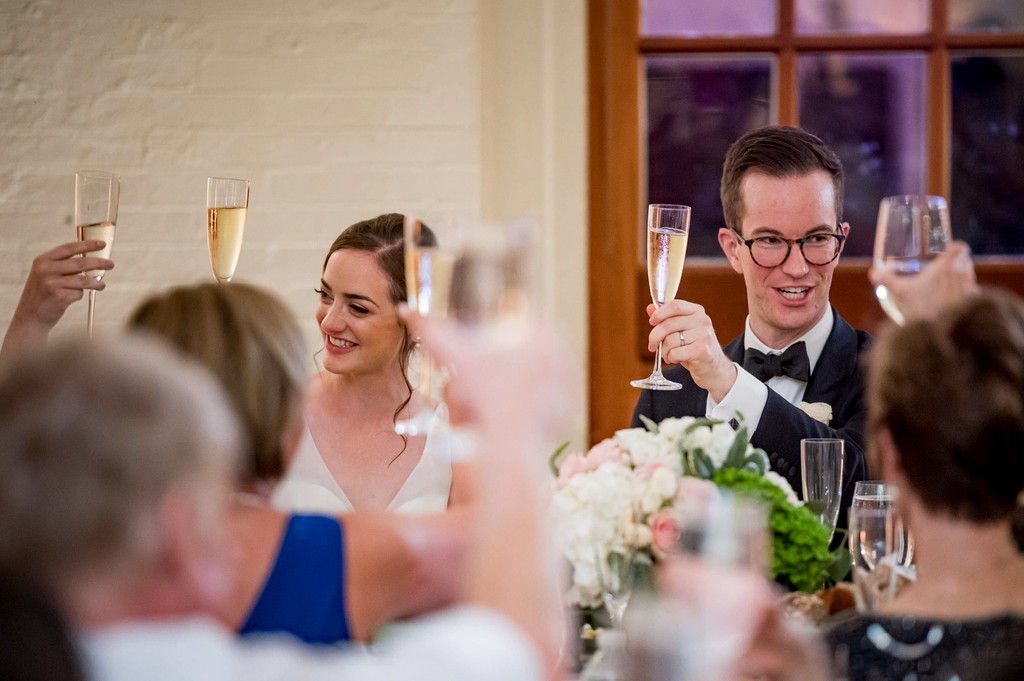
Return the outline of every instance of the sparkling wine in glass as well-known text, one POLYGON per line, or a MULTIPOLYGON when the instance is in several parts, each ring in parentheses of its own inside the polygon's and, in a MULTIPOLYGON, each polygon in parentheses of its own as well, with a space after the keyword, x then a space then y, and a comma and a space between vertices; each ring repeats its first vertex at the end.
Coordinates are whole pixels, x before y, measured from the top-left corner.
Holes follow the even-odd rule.
MULTIPOLYGON (((691 207, 671 204, 650 204, 648 211, 647 242, 647 261, 649 285, 653 303, 658 307, 676 296, 683 270, 688 239, 691 207)), ((653 373, 645 379, 630 381, 633 387, 655 390, 679 390, 682 385, 664 378, 661 369, 662 357, 660 342, 656 352, 653 373)))
MULTIPOLYGON (((457 220, 452 214, 440 213, 429 216, 405 215, 403 240, 407 301, 409 307, 424 316, 439 320, 447 316, 455 258, 453 250, 458 245, 457 220)), ((396 434, 413 436, 426 434, 436 414, 431 405, 440 400, 442 379, 438 368, 427 354, 420 353, 418 370, 418 389, 427 399, 427 404, 407 419, 398 420, 395 425, 396 434)))
POLYGON ((844 440, 837 438, 806 438, 801 440, 801 468, 803 499, 810 510, 815 513, 830 532, 830 538, 835 529, 842 495, 844 451, 844 440))
POLYGON ((864 612, 873 612, 896 596, 900 579, 913 579, 913 570, 910 566, 913 556, 913 539, 902 519, 897 506, 898 491, 895 486, 877 481, 861 481, 856 484, 853 501, 849 513, 850 534, 849 541, 852 563, 852 572, 858 609, 864 612))
MULTIPOLYGON (((948 205, 944 198, 937 196, 913 195, 899 195, 884 198, 881 202, 878 217, 873 258, 875 267, 888 269, 898 274, 911 276, 918 273, 945 248, 951 237, 951 231, 948 205)), ((896 323, 902 325, 906 320, 895 299, 885 286, 876 286, 875 294, 885 312, 896 323)))
MULTIPOLYGON (((83 255, 110 258, 116 223, 119 201, 119 176, 105 171, 86 171, 76 172, 75 199, 75 215, 76 233, 78 241, 97 239, 105 241, 105 246, 100 250, 83 255)), ((91 337, 93 332, 95 301, 96 290, 88 290, 87 334, 91 337)), ((98 279, 103 277, 105 270, 91 270, 83 274, 98 279)))
POLYGON ((247 214, 250 182, 244 179, 209 177, 207 189, 208 219, 208 245, 213 272, 218 282, 223 283, 230 282, 235 272, 243 240, 247 214))

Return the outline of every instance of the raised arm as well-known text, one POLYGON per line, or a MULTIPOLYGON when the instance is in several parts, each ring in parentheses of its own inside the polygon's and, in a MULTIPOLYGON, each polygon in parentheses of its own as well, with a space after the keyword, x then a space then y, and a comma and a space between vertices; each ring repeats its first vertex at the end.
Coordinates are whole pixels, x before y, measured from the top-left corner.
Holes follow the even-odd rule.
POLYGON ((82 298, 84 291, 88 289, 101 290, 106 286, 102 280, 83 274, 90 270, 111 270, 114 264, 110 259, 94 257, 77 257, 102 249, 104 242, 95 240, 65 243, 41 254, 34 259, 13 317, 5 335, 0 355, 8 355, 20 348, 29 347, 46 342, 50 330, 57 324, 69 305, 82 298))

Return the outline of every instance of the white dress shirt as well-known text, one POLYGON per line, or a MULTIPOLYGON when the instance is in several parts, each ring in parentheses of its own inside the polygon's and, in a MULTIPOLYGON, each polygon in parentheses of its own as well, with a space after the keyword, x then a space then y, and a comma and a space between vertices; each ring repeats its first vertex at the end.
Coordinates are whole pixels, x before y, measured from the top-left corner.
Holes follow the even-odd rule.
MULTIPOLYGON (((709 394, 707 402, 706 415, 712 418, 728 421, 741 415, 749 433, 753 433, 757 428, 767 401, 769 387, 792 404, 797 405, 802 401, 808 383, 786 376, 776 376, 763 383, 743 368, 741 364, 734 363, 738 369, 737 380, 721 402, 716 403, 709 394)), ((834 324, 834 312, 830 306, 822 319, 803 336, 781 349, 770 348, 752 332, 748 315, 745 325, 744 350, 752 348, 768 354, 780 354, 796 342, 805 341, 809 361, 810 373, 814 371, 834 324)))
POLYGON ((86 634, 81 641, 90 680, 97 681, 384 681, 541 681, 545 676, 539 657, 524 632, 503 617, 484 608, 463 606, 418 620, 398 633, 381 652, 370 653, 360 647, 315 647, 277 636, 239 638, 216 621, 202 617, 131 622, 86 634))

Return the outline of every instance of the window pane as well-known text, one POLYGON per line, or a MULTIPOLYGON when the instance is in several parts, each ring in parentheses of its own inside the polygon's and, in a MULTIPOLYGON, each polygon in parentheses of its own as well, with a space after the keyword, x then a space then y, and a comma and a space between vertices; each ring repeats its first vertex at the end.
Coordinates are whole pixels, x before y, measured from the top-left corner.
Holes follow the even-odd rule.
POLYGON ((1024 232, 1021 228, 1021 217, 1024 213, 1024 71, 1024 52, 1004 53, 961 53, 952 54, 951 65, 952 144, 950 209, 954 236, 967 240, 977 254, 1024 254, 1024 232))
POLYGON ((796 0, 796 21, 798 34, 919 34, 927 31, 929 23, 929 4, 928 0, 854 0, 796 0))
POLYGON ((648 193, 648 202, 681 203, 693 207, 687 256, 723 256, 717 242, 717 231, 723 223, 719 186, 724 155, 730 144, 748 130, 774 122, 774 107, 770 105, 773 57, 766 55, 738 56, 661 56, 646 58, 648 193))
POLYGON ((886 195, 922 192, 925 187, 925 92, 926 62, 924 54, 831 54, 804 55, 798 59, 800 111, 801 125, 823 139, 842 158, 845 174, 844 220, 852 226, 844 253, 849 256, 870 256, 879 202, 886 195))
POLYGON ((776 0, 719 0, 712 2, 705 0, 641 0, 641 34, 645 36, 683 36, 687 37, 739 35, 770 35, 775 32, 776 20, 776 0))
POLYGON ((1024 4, 1019 0, 950 0, 949 10, 951 30, 955 32, 999 32, 1024 30, 1024 4))

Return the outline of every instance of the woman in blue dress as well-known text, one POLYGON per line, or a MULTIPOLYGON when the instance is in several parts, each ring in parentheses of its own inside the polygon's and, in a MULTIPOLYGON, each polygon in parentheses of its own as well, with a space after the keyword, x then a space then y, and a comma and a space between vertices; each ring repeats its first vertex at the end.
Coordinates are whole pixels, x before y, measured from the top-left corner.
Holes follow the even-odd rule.
POLYGON ((286 514, 271 507, 269 497, 304 429, 302 410, 306 380, 302 336, 288 309, 272 295, 248 284, 210 284, 176 288, 145 300, 130 317, 129 326, 161 336, 208 368, 221 382, 242 422, 251 444, 234 493, 230 524, 237 547, 237 567, 232 597, 221 610, 225 621, 243 633, 285 632, 311 643, 334 643, 347 640, 368 640, 383 623, 427 611, 452 601, 460 582, 469 508, 421 516, 399 516, 384 512, 355 512, 342 516, 286 514))

